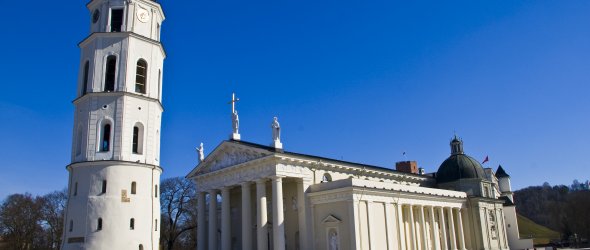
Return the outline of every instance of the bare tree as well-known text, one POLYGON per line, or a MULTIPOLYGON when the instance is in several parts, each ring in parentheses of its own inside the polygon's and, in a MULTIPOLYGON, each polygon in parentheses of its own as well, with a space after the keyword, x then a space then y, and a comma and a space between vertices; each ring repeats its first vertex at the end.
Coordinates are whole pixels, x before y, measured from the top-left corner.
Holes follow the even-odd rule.
POLYGON ((33 197, 28 193, 23 194, 13 194, 9 196, 0 207, 0 236, 7 242, 10 249, 20 250, 35 249, 41 248, 40 237, 37 237, 43 234, 43 229, 40 223, 42 215, 40 211, 40 203, 38 198, 33 197))
POLYGON ((42 225, 44 229, 44 247, 47 249, 58 249, 61 245, 61 238, 63 231, 64 213, 67 200, 67 190, 63 188, 63 190, 50 193, 39 198, 42 220, 42 225))
POLYGON ((195 196, 196 192, 194 185, 187 179, 178 177, 163 180, 161 186, 161 209, 162 219, 161 242, 167 250, 175 249, 175 247, 183 247, 193 245, 191 242, 177 242, 180 240, 193 238, 186 235, 187 233, 196 228, 196 200, 195 196))

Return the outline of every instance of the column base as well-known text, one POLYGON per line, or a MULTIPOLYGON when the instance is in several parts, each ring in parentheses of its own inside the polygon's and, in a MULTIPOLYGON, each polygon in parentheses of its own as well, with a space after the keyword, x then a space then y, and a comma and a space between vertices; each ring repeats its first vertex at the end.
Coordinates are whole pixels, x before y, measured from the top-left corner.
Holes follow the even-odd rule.
POLYGON ((283 149, 283 145, 282 144, 279 140, 274 140, 276 141, 273 141, 272 145, 270 145, 277 149, 283 149))
POLYGON ((230 135, 230 139, 238 141, 242 140, 241 139, 241 137, 239 133, 233 133, 230 135))

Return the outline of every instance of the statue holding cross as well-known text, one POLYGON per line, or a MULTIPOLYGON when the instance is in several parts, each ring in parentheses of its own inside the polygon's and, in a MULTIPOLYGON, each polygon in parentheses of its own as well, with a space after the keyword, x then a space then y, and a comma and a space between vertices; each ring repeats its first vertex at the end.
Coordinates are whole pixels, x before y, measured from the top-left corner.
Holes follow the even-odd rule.
POLYGON ((230 138, 234 140, 240 140, 239 127, 239 118, 237 110, 235 109, 235 105, 238 100, 239 102, 239 98, 236 98, 235 93, 232 93, 232 100, 227 104, 231 104, 232 106, 232 134, 230 138))

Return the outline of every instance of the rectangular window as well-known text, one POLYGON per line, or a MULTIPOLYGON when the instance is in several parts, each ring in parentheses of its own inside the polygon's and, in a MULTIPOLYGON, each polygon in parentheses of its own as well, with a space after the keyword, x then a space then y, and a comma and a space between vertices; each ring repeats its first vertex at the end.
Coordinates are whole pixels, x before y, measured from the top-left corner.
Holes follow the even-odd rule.
POLYGON ((155 231, 158 231, 158 221, 156 218, 155 223, 155 231))
POLYGON ((102 182, 102 194, 105 194, 107 190, 107 182, 108 181, 104 180, 102 182))
POLYGON ((158 189, 158 185, 155 185, 155 196, 157 199, 159 191, 158 189))
POLYGON ((124 12, 123 9, 112 9, 111 12, 111 23, 110 21, 111 27, 111 32, 121 32, 122 30, 123 20, 123 16, 124 12))

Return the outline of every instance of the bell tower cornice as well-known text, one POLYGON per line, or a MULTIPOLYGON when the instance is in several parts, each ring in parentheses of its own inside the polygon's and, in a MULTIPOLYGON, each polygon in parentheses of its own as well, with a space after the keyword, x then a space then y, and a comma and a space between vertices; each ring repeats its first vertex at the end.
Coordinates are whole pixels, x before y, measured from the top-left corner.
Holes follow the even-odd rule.
POLYGON ((94 32, 88 36, 78 43, 78 47, 82 48, 86 46, 97 38, 102 38, 106 37, 113 38, 121 38, 132 37, 138 39, 142 41, 147 42, 160 47, 160 50, 165 60, 166 56, 166 52, 163 44, 159 41, 131 32, 94 32))

